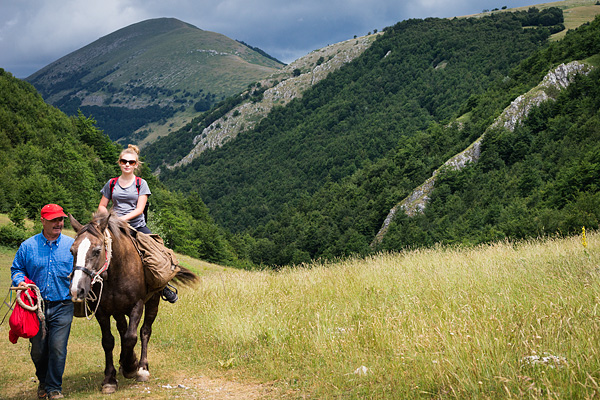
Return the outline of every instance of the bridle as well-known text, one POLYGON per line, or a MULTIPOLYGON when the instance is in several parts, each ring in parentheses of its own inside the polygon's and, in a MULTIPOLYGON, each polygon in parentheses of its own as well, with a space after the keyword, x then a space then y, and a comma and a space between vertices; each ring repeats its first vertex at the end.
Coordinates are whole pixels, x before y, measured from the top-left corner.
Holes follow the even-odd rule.
POLYGON ((86 319, 91 320, 95 314, 99 306, 103 288, 103 279, 100 275, 108 270, 112 257, 112 238, 108 229, 105 229, 103 237, 104 238, 105 252, 105 261, 102 267, 97 271, 91 270, 83 266, 75 266, 73 270, 79 270, 91 277, 90 289, 84 301, 85 305, 84 307, 85 311, 86 319), (87 301, 96 301, 96 306, 92 313, 88 316, 88 308, 87 301), (96 282, 100 282, 100 291, 98 296, 92 291, 92 287, 96 282))
POLYGON ((105 230, 104 240, 105 246, 105 262, 103 266, 97 271, 91 270, 84 266, 75 266, 72 270, 79 270, 83 272, 92 278, 91 286, 98 281, 102 281, 101 274, 107 270, 111 260, 112 256, 112 240, 109 231, 105 230))

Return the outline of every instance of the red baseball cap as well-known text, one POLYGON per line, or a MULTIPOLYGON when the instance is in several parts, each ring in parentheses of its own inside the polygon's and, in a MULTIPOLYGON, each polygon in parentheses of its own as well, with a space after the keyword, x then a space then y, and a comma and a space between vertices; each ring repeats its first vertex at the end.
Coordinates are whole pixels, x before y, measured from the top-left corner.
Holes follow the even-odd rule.
POLYGON ((64 212, 62 207, 56 204, 46 204, 41 210, 41 217, 47 220, 50 220, 61 217, 67 217, 67 216, 64 212))

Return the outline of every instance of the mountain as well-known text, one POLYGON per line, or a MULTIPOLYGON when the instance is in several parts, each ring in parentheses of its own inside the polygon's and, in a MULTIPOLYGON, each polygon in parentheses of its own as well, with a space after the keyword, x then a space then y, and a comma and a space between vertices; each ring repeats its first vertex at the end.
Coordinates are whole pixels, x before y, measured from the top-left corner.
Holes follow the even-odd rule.
MULTIPOLYGON (((500 12, 476 18, 408 20, 386 29, 363 53, 282 107, 275 107, 251 129, 241 131, 236 138, 213 150, 204 152, 188 164, 161 170, 161 181, 173 189, 200 194, 218 223, 230 229, 251 236, 248 253, 254 262, 275 265, 303 262, 315 258, 328 258, 369 253, 371 243, 391 208, 408 195, 454 155, 460 153, 479 137, 512 101, 538 85, 546 74, 560 64, 591 57, 596 52, 595 23, 565 35, 556 43, 549 42, 550 34, 561 29, 563 13, 557 8, 542 10, 531 8, 521 12, 500 12), (539 20, 548 20, 548 27, 539 27, 539 20)), ((383 243, 383 248, 391 250, 440 242, 456 242, 458 229, 444 231, 445 224, 418 217, 398 217, 383 243)), ((467 244, 496 238, 519 236, 513 228, 517 214, 507 212, 502 219, 503 225, 490 228, 496 235, 486 235, 475 229, 473 235, 464 235, 467 244)), ((520 205, 519 193, 513 193, 494 178, 497 190, 506 190, 520 205)), ((483 143, 482 152, 489 159, 488 147, 495 135, 491 133, 483 143)), ((577 221, 561 224, 565 232, 572 232, 577 221)), ((439 209, 439 201, 428 204, 425 214, 439 209)), ((447 189, 447 180, 441 179, 432 196, 441 188, 447 189)), ((460 224, 463 216, 456 214, 454 224, 460 224)), ((535 228, 531 234, 551 232, 535 228)), ((211 118, 210 123, 199 123, 205 128, 217 120, 211 118)), ((510 204, 501 204, 498 213, 510 204)), ((444 218, 437 210, 435 218, 444 218)))
MULTIPOLYGON (((233 139, 240 133, 249 130, 255 126, 276 106, 284 106, 293 99, 302 97, 302 93, 336 70, 357 57, 370 46, 378 35, 376 30, 375 34, 343 41, 312 52, 300 58, 268 77, 251 86, 234 101, 221 102, 219 107, 206 115, 197 116, 187 125, 169 137, 164 137, 152 143, 148 149, 149 160, 155 167, 157 174, 164 167, 171 168, 187 164, 206 150, 216 148, 233 139)), ((534 7, 529 6, 512 9, 507 8, 487 10, 482 13, 458 18, 478 18, 499 13, 517 11, 531 13, 531 25, 539 25, 541 15, 550 17, 550 23, 563 9, 564 13, 564 23, 552 25, 550 31, 552 40, 558 40, 565 36, 566 28, 572 29, 592 20, 596 14, 600 13, 600 7, 595 6, 592 1, 563 0, 559 2, 539 4, 534 7), (552 12, 538 12, 552 7, 552 12)), ((549 21, 542 21, 542 25, 548 25, 549 21)))
MULTIPOLYGON (((284 68, 216 104, 180 129, 146 147, 143 176, 152 183, 150 219, 156 230, 176 251, 210 260, 247 267, 296 264, 315 259, 328 259, 444 243, 472 245, 489 241, 581 232, 581 227, 596 228, 600 219, 599 160, 600 127, 600 18, 563 33, 563 11, 555 6, 545 9, 530 8, 516 12, 498 11, 474 18, 439 19, 435 18, 405 20, 375 35, 347 41, 349 60, 333 63, 338 52, 315 52, 289 70, 284 68), (216 147, 209 147, 177 166, 210 131, 221 132, 216 147), (402 207, 433 175, 436 182, 421 201, 402 207), (394 208, 396 212, 379 242, 372 242, 394 208), (146 167, 161 168, 159 179, 146 167), (286 88, 285 96, 277 98, 278 88, 286 88), (545 86, 547 80, 569 84, 545 86)), ((114 157, 118 148, 83 115, 69 118, 46 104, 29 84, 0 73, 0 171, 4 185, 0 190, 0 210, 10 210, 24 203, 28 212, 35 214, 39 202, 48 199, 64 202, 80 214, 92 211, 100 184, 116 172, 114 157)))
POLYGON ((75 115, 80 108, 85 115, 91 115, 112 139, 124 143, 132 142, 143 144, 180 126, 195 113, 208 109, 214 104, 247 88, 249 84, 260 80, 281 68, 283 64, 246 45, 214 32, 205 31, 173 18, 159 18, 136 23, 105 36, 86 46, 65 56, 26 78, 42 95, 45 100, 70 115, 75 115))
MULTIPOLYGON (((174 189, 198 191, 219 223, 234 231, 242 231, 257 224, 263 224, 284 208, 285 204, 304 195, 311 195, 327 182, 337 182, 392 150, 398 143, 423 131, 433 122, 453 119, 469 98, 480 93, 493 82, 506 76, 511 68, 528 56, 548 38, 549 32, 543 29, 523 29, 520 17, 528 17, 524 14, 505 13, 476 19, 445 19, 407 20, 387 29, 360 55, 283 107, 276 107, 259 123, 222 147, 206 152, 188 164, 172 170, 161 170, 161 180, 174 189), (224 189, 228 182, 235 182, 224 189)), ((303 73, 313 75, 310 69, 303 73)))

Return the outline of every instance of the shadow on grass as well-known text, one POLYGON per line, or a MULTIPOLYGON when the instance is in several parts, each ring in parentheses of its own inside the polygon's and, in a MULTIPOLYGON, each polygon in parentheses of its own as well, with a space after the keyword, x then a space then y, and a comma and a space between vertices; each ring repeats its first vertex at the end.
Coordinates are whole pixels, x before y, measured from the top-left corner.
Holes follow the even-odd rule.
MULTIPOLYGON (((83 372, 75 374, 65 374, 63 378, 63 392, 65 398, 88 399, 95 399, 107 396, 115 400, 121 397, 117 395, 120 391, 128 398, 144 398, 140 385, 146 385, 148 382, 138 382, 134 379, 125 379, 122 375, 117 376, 118 382, 118 389, 116 394, 110 395, 103 395, 101 392, 101 385, 104 378, 104 374, 102 369, 94 372, 83 372), (139 391, 139 395, 131 392, 135 392, 139 391)), ((32 381, 27 384, 27 389, 15 394, 6 397, 2 397, 2 400, 28 400, 37 398, 37 388, 38 384, 36 379, 35 383, 32 381)))

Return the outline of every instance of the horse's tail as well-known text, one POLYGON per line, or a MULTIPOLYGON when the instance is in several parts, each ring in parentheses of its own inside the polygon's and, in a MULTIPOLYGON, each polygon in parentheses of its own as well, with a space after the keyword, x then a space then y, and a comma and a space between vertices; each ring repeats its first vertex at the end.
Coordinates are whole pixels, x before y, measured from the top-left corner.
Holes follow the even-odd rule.
POLYGON ((199 277, 193 272, 185 267, 179 266, 179 270, 175 276, 172 280, 178 283, 182 284, 186 286, 192 286, 198 283, 199 277))

